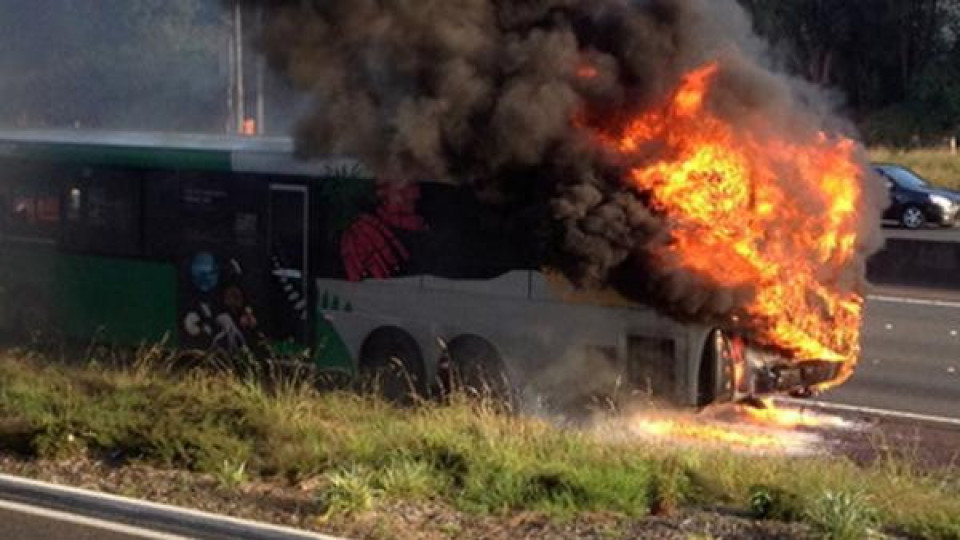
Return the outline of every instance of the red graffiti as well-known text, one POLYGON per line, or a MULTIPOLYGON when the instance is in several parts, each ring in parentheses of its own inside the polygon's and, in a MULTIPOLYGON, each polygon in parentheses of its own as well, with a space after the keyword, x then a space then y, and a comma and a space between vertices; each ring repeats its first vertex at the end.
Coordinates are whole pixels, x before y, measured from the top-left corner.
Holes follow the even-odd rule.
POLYGON ((401 185, 385 182, 377 185, 377 193, 380 203, 373 213, 361 213, 343 234, 341 238, 341 254, 347 276, 350 281, 357 281, 369 277, 377 279, 388 278, 396 272, 402 263, 409 259, 409 252, 397 237, 393 230, 419 231, 426 228, 423 219, 416 214, 416 204, 420 195, 419 186, 414 183, 401 185))

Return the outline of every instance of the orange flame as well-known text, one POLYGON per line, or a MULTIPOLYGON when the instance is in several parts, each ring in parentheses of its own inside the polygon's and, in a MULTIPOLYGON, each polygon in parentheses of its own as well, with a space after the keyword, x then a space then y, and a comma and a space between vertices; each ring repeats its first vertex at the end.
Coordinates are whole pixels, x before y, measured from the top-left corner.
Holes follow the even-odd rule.
POLYGON ((788 428, 805 427, 842 427, 847 423, 839 417, 822 415, 799 409, 786 409, 776 407, 771 399, 763 399, 764 408, 739 406, 739 412, 755 424, 788 428))
POLYGON ((644 164, 628 171, 629 181, 634 188, 649 194, 652 206, 666 217, 672 225, 671 242, 654 254, 663 266, 687 269, 723 287, 751 287, 755 295, 744 310, 752 322, 753 339, 795 354, 798 358, 848 362, 842 377, 848 376, 859 351, 859 336, 863 296, 837 285, 853 262, 858 239, 856 210, 861 197, 860 180, 862 169, 856 158, 857 147, 852 140, 822 134, 802 143, 759 130, 734 126, 709 110, 707 97, 720 68, 712 63, 687 75, 665 106, 632 119, 623 130, 612 135, 600 128, 599 140, 644 164))
POLYGON ((737 430, 734 426, 714 425, 687 420, 664 418, 641 418, 634 421, 633 428, 636 432, 647 436, 674 442, 703 443, 713 443, 738 448, 757 450, 779 450, 786 446, 784 439, 776 434, 751 432, 741 429, 737 430))
POLYGON ((576 74, 578 78, 585 79, 593 79, 597 77, 599 73, 596 67, 586 64, 578 67, 576 74))
POLYGON ((822 432, 829 431, 859 429, 856 424, 843 418, 799 409, 776 408, 771 400, 765 400, 763 409, 739 405, 719 407, 693 415, 655 411, 637 414, 628 420, 630 433, 646 439, 672 444, 703 446, 718 446, 736 450, 768 452, 808 452, 822 449, 822 432))

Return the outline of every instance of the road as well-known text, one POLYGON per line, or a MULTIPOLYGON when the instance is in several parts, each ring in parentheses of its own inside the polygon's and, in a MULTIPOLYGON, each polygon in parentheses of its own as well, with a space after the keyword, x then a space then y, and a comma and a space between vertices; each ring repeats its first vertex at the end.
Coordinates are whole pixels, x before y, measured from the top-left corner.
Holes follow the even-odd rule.
POLYGON ((827 401, 940 416, 960 417, 960 295, 927 290, 876 290, 867 300, 860 364, 853 378, 840 388, 828 392, 822 397, 827 401))
POLYGON ((890 224, 886 224, 883 230, 885 238, 941 241, 948 242, 960 242, 960 227, 952 227, 948 228, 936 227, 931 227, 918 230, 909 230, 896 227, 890 224))

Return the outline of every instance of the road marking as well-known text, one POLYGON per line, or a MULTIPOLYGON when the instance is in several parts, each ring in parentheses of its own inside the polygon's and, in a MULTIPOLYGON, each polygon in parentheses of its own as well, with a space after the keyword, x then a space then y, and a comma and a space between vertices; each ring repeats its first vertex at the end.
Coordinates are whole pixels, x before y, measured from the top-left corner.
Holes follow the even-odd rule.
POLYGON ((866 299, 876 302, 895 303, 912 305, 916 305, 940 307, 960 309, 960 301, 953 301, 926 299, 912 298, 881 295, 868 295, 866 299))
POLYGON ((38 507, 14 502, 0 500, 0 509, 21 513, 80 526, 103 530, 150 540, 190 540, 186 537, 179 536, 112 522, 65 512, 38 507))
POLYGON ((842 411, 898 419, 918 421, 954 426, 960 426, 960 418, 929 415, 892 410, 850 405, 803 399, 777 397, 775 401, 784 404, 801 408, 815 408, 842 411))

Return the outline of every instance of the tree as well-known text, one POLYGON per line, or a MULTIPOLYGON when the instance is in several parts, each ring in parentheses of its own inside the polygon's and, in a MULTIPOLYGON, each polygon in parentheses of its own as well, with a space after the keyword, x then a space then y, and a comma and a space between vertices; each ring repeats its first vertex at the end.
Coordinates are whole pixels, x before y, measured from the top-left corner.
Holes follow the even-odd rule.
POLYGON ((870 132, 883 139, 888 131, 891 137, 899 139, 923 126, 932 132, 960 124, 960 112, 956 104, 960 78, 960 50, 957 45, 960 25, 960 0, 789 0, 741 0, 742 5, 753 14, 757 31, 769 38, 786 59, 787 68, 816 83, 839 88, 847 97, 850 110, 862 121, 879 119, 883 129, 870 132))

